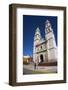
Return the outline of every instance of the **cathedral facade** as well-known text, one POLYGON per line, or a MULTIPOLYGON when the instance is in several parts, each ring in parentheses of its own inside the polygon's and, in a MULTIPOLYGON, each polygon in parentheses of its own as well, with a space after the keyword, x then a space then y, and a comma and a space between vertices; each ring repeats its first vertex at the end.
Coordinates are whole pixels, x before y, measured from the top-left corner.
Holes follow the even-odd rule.
POLYGON ((57 60, 57 47, 54 34, 51 24, 49 20, 46 20, 45 25, 45 30, 43 30, 45 34, 45 38, 43 39, 41 35, 39 27, 37 27, 34 37, 33 48, 33 61, 38 64, 39 63, 44 63, 51 62, 49 63, 54 62, 58 61, 57 60))

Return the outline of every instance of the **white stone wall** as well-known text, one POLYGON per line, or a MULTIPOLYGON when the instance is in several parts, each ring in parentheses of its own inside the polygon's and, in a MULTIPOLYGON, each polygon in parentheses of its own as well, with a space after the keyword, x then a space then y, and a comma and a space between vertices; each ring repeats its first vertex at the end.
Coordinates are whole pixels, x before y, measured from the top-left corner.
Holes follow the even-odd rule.
POLYGON ((50 32, 46 34, 47 46, 48 59, 48 62, 55 62, 57 59, 57 49, 55 39, 53 31, 51 32, 50 32))
POLYGON ((54 36, 53 32, 50 32, 45 35, 46 40, 51 39, 49 38, 54 38, 54 36))
POLYGON ((48 50, 48 62, 53 62, 57 61, 57 56, 56 49, 53 48, 53 49, 48 50))
POLYGON ((54 38, 50 38, 47 42, 47 49, 54 48, 52 47, 56 48, 56 43, 54 38))

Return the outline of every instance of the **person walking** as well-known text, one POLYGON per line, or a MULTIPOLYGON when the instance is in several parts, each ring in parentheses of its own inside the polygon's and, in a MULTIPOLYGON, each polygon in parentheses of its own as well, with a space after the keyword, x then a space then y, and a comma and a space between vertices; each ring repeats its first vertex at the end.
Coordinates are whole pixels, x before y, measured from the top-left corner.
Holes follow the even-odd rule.
POLYGON ((36 63, 34 63, 34 69, 36 69, 36 63))

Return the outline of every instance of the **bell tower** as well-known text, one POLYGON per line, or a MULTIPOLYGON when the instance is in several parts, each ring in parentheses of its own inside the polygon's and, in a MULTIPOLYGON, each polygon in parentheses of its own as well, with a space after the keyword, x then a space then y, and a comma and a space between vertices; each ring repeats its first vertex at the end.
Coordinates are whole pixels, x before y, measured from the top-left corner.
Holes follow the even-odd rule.
POLYGON ((37 27, 34 37, 33 48, 33 59, 34 63, 37 57, 37 53, 36 55, 37 50, 36 47, 40 42, 41 40, 41 36, 39 27, 37 27))
POLYGON ((47 42, 47 50, 48 58, 48 62, 55 62, 57 59, 57 48, 55 39, 53 31, 51 24, 49 20, 46 20, 45 25, 45 38, 47 42))

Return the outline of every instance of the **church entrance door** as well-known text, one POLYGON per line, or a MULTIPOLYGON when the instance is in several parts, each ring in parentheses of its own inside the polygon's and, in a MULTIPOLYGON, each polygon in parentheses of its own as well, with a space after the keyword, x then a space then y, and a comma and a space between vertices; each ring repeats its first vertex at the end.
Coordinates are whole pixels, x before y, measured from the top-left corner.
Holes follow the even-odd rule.
POLYGON ((43 55, 41 53, 40 58, 41 62, 45 61, 43 59, 43 55))

